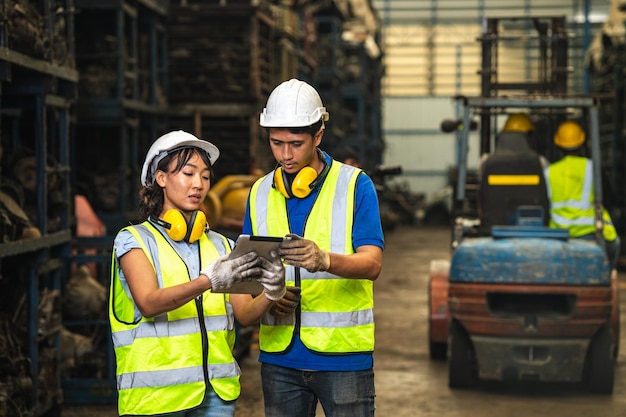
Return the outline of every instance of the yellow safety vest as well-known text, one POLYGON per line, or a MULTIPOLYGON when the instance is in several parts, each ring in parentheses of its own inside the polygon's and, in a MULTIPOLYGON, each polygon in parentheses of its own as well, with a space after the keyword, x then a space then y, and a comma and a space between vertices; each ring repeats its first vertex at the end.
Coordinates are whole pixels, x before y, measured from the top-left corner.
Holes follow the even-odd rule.
MULTIPOLYGON (((584 157, 568 155, 547 167, 545 171, 546 173, 548 192, 551 204, 550 227, 561 228, 569 229, 569 235, 574 238, 595 233, 595 215, 592 160, 584 157)), ((606 241, 614 241, 618 235, 607 210, 603 208, 603 236, 606 241)))
MULTIPOLYGON (((259 341, 261 351, 272 353, 284 352, 290 345, 296 331, 299 331, 302 343, 309 349, 315 352, 336 354, 372 352, 374 348, 373 281, 366 279, 343 278, 326 272, 311 273, 299 267, 301 294, 300 314, 281 318, 266 314, 261 321, 259 341)), ((330 169, 304 226, 304 238, 312 240, 323 250, 335 253, 354 254, 352 243, 352 229, 354 217, 355 192, 357 177, 361 171, 353 167, 334 161, 330 169)), ((273 172, 255 182, 251 190, 250 201, 250 214, 253 233, 257 235, 282 236, 290 233, 285 197, 272 187, 273 172)), ((288 267, 286 273, 287 285, 296 285, 296 267, 288 267)))
MULTIPOLYGON (((228 401, 237 399, 240 395, 239 368, 232 354, 235 338, 233 313, 227 295, 206 291, 201 297, 191 301, 176 309, 152 318, 144 318, 122 286, 119 275, 119 266, 114 252, 110 293, 109 316, 117 365, 118 409, 120 415, 147 415, 168 413, 191 409, 201 404, 210 385, 221 398, 228 401)), ((147 221, 142 224, 125 228, 136 238, 142 249, 153 266, 155 257, 159 259, 161 270, 155 271, 159 287, 163 288, 187 282, 191 279, 185 262, 155 227, 147 221), (152 235, 156 244, 156 248, 141 237, 152 235)), ((230 251, 230 246, 224 236, 209 231, 209 236, 203 234, 199 241, 201 269, 218 257, 230 251)))

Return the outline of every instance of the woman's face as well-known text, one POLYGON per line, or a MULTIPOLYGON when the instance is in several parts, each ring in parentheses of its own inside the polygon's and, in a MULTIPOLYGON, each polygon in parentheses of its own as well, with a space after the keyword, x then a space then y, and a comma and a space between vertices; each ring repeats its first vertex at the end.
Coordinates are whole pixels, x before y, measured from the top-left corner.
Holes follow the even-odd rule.
POLYGON ((177 209, 186 214, 200 209, 210 187, 210 169, 199 155, 195 152, 179 172, 174 172, 178 158, 173 158, 168 167, 168 173, 157 169, 156 176, 156 181, 158 185, 162 187, 164 195, 164 202, 161 215, 171 208, 177 209))

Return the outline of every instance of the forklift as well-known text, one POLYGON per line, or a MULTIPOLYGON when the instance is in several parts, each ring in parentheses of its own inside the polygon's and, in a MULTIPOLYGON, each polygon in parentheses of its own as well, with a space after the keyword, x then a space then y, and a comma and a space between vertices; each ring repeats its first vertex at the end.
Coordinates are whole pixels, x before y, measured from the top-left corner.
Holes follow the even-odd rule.
POLYGON ((613 393, 615 364, 618 353, 620 328, 617 271, 611 268, 605 252, 602 231, 602 199, 599 109, 606 97, 599 95, 571 95, 566 92, 567 56, 564 18, 530 18, 538 33, 541 63, 539 81, 519 83, 498 83, 495 46, 499 40, 512 38, 499 34, 501 18, 485 20, 483 37, 483 83, 481 96, 455 96, 463 113, 457 133, 457 163, 454 198, 450 259, 431 260, 428 293, 429 346, 431 359, 448 359, 448 380, 450 388, 471 388, 480 379, 507 381, 581 382, 592 392, 608 394, 613 393), (544 177, 537 150, 542 144, 537 139, 533 144, 495 129, 499 117, 525 110, 543 121, 543 138, 550 138, 561 121, 576 117, 587 132, 587 142, 593 163, 596 241, 571 240, 567 229, 549 228, 549 205, 544 177), (480 154, 491 155, 494 163, 482 166, 478 176, 468 175, 468 150, 471 126, 479 118, 480 154))

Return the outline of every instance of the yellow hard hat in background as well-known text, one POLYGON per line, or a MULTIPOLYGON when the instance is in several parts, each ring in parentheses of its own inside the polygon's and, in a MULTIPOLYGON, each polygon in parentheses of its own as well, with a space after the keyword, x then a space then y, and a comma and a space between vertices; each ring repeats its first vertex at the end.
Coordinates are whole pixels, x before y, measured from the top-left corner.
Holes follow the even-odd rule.
POLYGON ((534 130, 534 125, 531 120, 527 113, 512 113, 508 118, 503 128, 503 132, 519 132, 526 133, 530 131, 534 130))
POLYGON ((568 150, 572 150, 581 146, 585 140, 585 133, 578 123, 569 120, 561 123, 558 128, 554 136, 554 143, 559 147, 568 150))

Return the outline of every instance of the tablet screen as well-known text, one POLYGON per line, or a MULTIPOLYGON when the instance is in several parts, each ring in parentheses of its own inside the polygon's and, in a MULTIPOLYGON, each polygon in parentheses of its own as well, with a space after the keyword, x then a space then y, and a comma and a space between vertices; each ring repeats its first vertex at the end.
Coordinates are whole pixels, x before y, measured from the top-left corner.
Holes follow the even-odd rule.
MULTIPOLYGON (((252 251, 256 252, 260 256, 270 259, 270 252, 278 250, 279 245, 285 239, 281 237, 253 236, 249 235, 240 235, 237 240, 231 253, 228 259, 233 259, 252 251)), ((263 291, 263 286, 257 280, 253 279, 250 281, 238 282, 229 288, 213 291, 217 293, 246 293, 255 296, 259 294, 263 291)))

